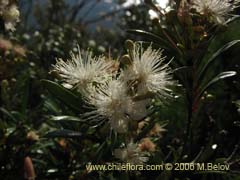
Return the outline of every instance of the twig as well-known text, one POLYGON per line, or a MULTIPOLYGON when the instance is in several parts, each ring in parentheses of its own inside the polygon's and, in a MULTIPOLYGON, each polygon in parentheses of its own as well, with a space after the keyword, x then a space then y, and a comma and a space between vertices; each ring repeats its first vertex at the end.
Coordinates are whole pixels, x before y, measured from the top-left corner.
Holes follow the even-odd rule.
POLYGON ((235 145, 235 147, 233 151, 230 156, 229 156, 225 162, 229 162, 237 152, 239 148, 239 145, 235 145))
POLYGON ((80 2, 72 11, 72 13, 69 19, 70 22, 73 22, 75 19, 79 11, 85 6, 86 2, 86 1, 83 0, 81 1, 80 2))
POLYGON ((204 151, 204 147, 201 147, 201 149, 197 155, 192 162, 194 163, 198 161, 204 151))
MULTIPOLYGON (((95 0, 95 3, 92 4, 90 8, 89 6, 89 9, 84 13, 82 17, 85 18, 87 17, 89 13, 93 10, 100 1, 99 0, 95 0)), ((81 21, 81 20, 80 19, 80 21, 81 21)))

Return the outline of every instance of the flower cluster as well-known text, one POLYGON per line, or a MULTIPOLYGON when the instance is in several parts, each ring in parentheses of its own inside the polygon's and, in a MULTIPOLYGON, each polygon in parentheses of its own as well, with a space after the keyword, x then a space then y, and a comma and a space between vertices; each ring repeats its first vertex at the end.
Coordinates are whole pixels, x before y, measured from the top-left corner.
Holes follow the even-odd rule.
POLYGON ((77 55, 71 54, 71 59, 66 61, 66 62, 61 59, 58 59, 54 69, 62 77, 64 86, 70 88, 75 88, 82 93, 85 101, 96 108, 91 114, 91 118, 105 118, 109 119, 111 127, 119 133, 127 131, 128 124, 129 120, 142 120, 147 114, 147 107, 152 97, 156 96, 160 98, 168 96, 168 92, 170 91, 169 86, 173 84, 171 77, 171 71, 167 63, 163 65, 164 58, 162 55, 162 50, 153 50, 150 45, 145 52, 140 44, 135 43, 133 46, 132 55, 133 55, 131 63, 126 68, 122 69, 113 70, 113 66, 117 63, 102 56, 98 57, 93 57, 91 52, 79 52, 77 55))
MULTIPOLYGON (((62 78, 63 84, 66 88, 73 88, 81 93, 85 102, 94 108, 92 111, 85 114, 85 118, 91 120, 96 119, 109 121, 110 128, 114 130, 118 133, 125 134, 132 131, 133 124, 135 124, 147 117, 147 111, 152 99, 157 97, 160 101, 164 98, 169 96, 170 89, 169 88, 173 83, 171 76, 171 70, 168 65, 163 63, 166 57, 163 56, 163 50, 153 50, 150 45, 144 52, 144 50, 141 44, 133 43, 131 41, 132 48, 129 49, 128 62, 120 65, 119 61, 110 60, 104 56, 94 57, 90 51, 82 52, 79 50, 77 55, 71 54, 71 59, 66 61, 58 59, 54 69, 59 75, 62 78)), ((136 144, 132 143, 128 143, 125 148, 116 150, 115 156, 123 160, 127 159, 135 163, 145 162, 146 158, 140 158, 138 162, 134 157, 139 153, 141 157, 141 148, 136 144)), ((150 144, 145 142, 147 146, 150 144)), ((144 148, 146 145, 142 145, 144 148)))
POLYGON ((196 9, 197 12, 207 17, 212 21, 217 24, 224 24, 229 17, 234 16, 231 14, 236 7, 238 7, 238 5, 240 2, 239 0, 232 1, 230 0, 192 0, 191 3, 192 4, 192 8, 196 9))
POLYGON ((8 30, 15 30, 15 26, 16 22, 20 21, 19 20, 20 13, 16 4, 9 0, 0 0, 0 15, 4 22, 5 28, 8 30))

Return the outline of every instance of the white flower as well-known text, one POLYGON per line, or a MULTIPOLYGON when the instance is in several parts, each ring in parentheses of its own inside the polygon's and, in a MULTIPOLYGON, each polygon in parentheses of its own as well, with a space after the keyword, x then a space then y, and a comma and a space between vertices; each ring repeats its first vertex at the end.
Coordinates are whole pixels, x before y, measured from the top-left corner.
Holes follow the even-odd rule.
POLYGON ((85 95, 85 100, 90 104, 95 106, 96 110, 91 113, 89 113, 93 116, 90 118, 98 118, 100 119, 101 117, 109 119, 110 125, 113 129, 120 133, 123 133, 127 131, 128 123, 128 118, 126 112, 126 108, 129 107, 129 103, 131 103, 131 99, 127 94, 127 88, 124 82, 121 81, 117 79, 113 79, 109 81, 106 84, 95 87, 96 86, 89 87, 88 90, 85 95))
POLYGON ((148 153, 141 150, 138 144, 136 144, 132 142, 131 141, 128 145, 127 143, 127 147, 123 148, 115 149, 113 153, 115 157, 123 161, 124 162, 133 164, 137 165, 138 164, 142 164, 148 161, 149 158, 147 157, 148 155, 148 153))
POLYGON ((6 6, 3 10, 2 8, 4 7, 4 4, 5 6, 7 2, 8 1, 4 2, 2 0, 1 5, 3 5, 1 8, 1 14, 3 18, 5 24, 5 28, 8 30, 15 30, 15 25, 19 20, 20 13, 17 6, 14 4, 6 6))
POLYGON ((155 93, 159 96, 166 96, 168 91, 169 91, 168 86, 174 84, 172 83, 170 74, 171 72, 169 67, 168 64, 163 64, 163 59, 164 61, 165 57, 162 57, 162 50, 153 50, 151 46, 149 46, 145 52, 142 47, 142 46, 136 43, 134 44, 133 55, 133 60, 132 65, 130 65, 125 71, 124 69, 122 77, 128 84, 132 84, 132 86, 137 86, 137 93, 138 95, 142 95, 146 94, 150 92, 155 93))
POLYGON ((231 0, 193 0, 191 3, 193 8, 195 8, 198 13, 199 11, 199 13, 207 16, 214 22, 218 24, 224 24, 224 23, 227 19, 228 18, 232 16, 231 13, 237 6, 237 5, 240 1, 239 0, 235 0, 233 3, 231 0))
POLYGON ((108 78, 112 76, 112 75, 109 71, 112 65, 113 65, 112 61, 107 61, 103 56, 97 57, 92 57, 92 52, 89 51, 81 53, 78 49, 78 54, 74 55, 76 54, 71 53, 71 59, 66 61, 66 62, 62 59, 58 59, 56 65, 54 66, 54 70, 57 71, 64 81, 66 86, 64 86, 69 88, 74 87, 72 86, 77 87, 80 92, 81 92, 87 89, 88 85, 92 83, 105 83, 105 82, 108 78))

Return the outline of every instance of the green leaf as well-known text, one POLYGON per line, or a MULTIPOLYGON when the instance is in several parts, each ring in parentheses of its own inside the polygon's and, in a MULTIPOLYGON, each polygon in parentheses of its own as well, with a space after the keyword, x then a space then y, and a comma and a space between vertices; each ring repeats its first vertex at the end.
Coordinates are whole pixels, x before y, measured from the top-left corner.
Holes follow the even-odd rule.
POLYGON ((78 96, 74 95, 71 91, 68 90, 63 87, 55 82, 47 80, 42 80, 43 85, 46 87, 51 94, 62 102, 69 107, 78 112, 81 112, 81 100, 78 96))
POLYGON ((238 100, 232 103, 235 103, 238 108, 240 108, 240 100, 238 100))
POLYGON ((71 116, 53 116, 53 118, 52 116, 50 120, 57 121, 70 121, 81 122, 85 122, 85 120, 83 120, 77 117, 71 116))
POLYGON ((171 39, 167 34, 163 35, 167 37, 164 37, 164 38, 154 34, 150 32, 145 31, 136 29, 130 29, 126 32, 138 35, 154 43, 161 48, 165 49, 166 50, 172 54, 176 57, 172 63, 172 64, 176 63, 179 65, 177 66, 182 66, 181 58, 180 58, 182 56, 182 52, 181 51, 175 42, 172 42, 174 41, 169 39, 171 39), (166 40, 167 39, 169 40, 166 40), (180 57, 179 56, 180 54, 180 57))
POLYGON ((98 148, 96 151, 96 155, 95 153, 96 157, 96 161, 98 162, 101 158, 102 160, 102 157, 104 153, 108 147, 107 141, 104 141, 98 148))
POLYGON ((216 83, 220 80, 230 77, 235 76, 237 73, 234 71, 225 71, 227 72, 223 72, 219 74, 209 82, 200 90, 200 92, 196 98, 197 99, 199 99, 202 95, 204 92, 205 91, 211 86, 216 83))
POLYGON ((110 139, 111 137, 111 150, 113 150, 114 149, 117 142, 118 136, 119 135, 115 132, 117 131, 111 130, 110 139))
POLYGON ((239 20, 240 16, 239 15, 235 15, 235 16, 229 19, 226 23, 227 24, 233 23, 234 21, 239 20))
POLYGON ((198 78, 197 78, 200 83, 201 80, 204 76, 204 74, 208 68, 214 61, 216 58, 224 52, 231 48, 232 47, 236 44, 240 42, 240 40, 234 40, 226 44, 222 47, 215 53, 209 58, 203 67, 203 68, 200 69, 198 74, 198 78))
POLYGON ((59 105, 54 101, 54 96, 52 100, 52 98, 46 98, 44 102, 44 107, 50 111, 51 112, 57 114, 61 114, 61 109, 59 105))
POLYGON ((145 31, 141 30, 134 29, 130 29, 126 31, 129 33, 136 34, 136 35, 140 35, 140 36, 145 38, 162 46, 162 48, 166 49, 170 49, 172 48, 166 40, 150 32, 145 31))
POLYGON ((13 116, 15 115, 11 115, 13 114, 4 108, 0 108, 0 111, 9 118, 15 122, 17 122, 17 119, 13 116))
POLYGON ((78 132, 70 130, 64 129, 60 129, 62 130, 56 130, 48 133, 43 137, 48 138, 54 138, 58 137, 71 138, 78 137, 82 137, 82 133, 80 132, 78 132))

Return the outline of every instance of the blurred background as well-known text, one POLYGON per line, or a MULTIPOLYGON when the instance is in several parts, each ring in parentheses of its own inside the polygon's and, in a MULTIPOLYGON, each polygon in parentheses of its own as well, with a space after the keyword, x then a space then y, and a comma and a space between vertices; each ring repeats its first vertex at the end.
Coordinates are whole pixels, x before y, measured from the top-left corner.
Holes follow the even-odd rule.
MULTIPOLYGON (((28 173, 34 173, 38 179, 115 179, 119 178, 126 179, 124 175, 116 172, 112 173, 88 173, 84 168, 83 163, 96 158, 94 153, 99 147, 106 134, 93 134, 88 138, 74 137, 69 139, 59 134, 50 135, 47 133, 57 129, 68 129, 83 132, 87 127, 76 122, 52 121, 52 116, 68 115, 77 116, 79 112, 74 111, 57 98, 42 85, 41 80, 46 79, 56 80, 56 76, 52 71, 52 65, 56 63, 56 58, 68 59, 70 51, 77 52, 77 44, 82 49, 92 49, 96 55, 104 54, 118 60, 125 52, 124 43, 127 38, 137 41, 152 41, 148 38, 128 30, 137 29, 156 34, 160 32, 156 17, 160 20, 161 27, 167 27, 167 24, 161 24, 161 18, 147 4, 140 0, 19 0, 18 5, 20 13, 20 20, 17 24, 14 31, 8 31, 2 26, 0 40, 0 80, 1 84, 0 111, 0 179, 6 180, 11 179, 23 179, 28 177, 28 173), (31 167, 35 167, 33 171, 27 172, 31 167)), ((240 123, 239 108, 240 91, 239 72, 239 44, 230 50, 218 57, 219 63, 214 64, 208 73, 209 77, 219 70, 231 69, 239 73, 235 76, 220 82, 204 94, 202 106, 195 124, 193 133, 196 144, 193 148, 192 158, 196 156, 203 147, 207 147, 203 159, 207 161, 221 162, 232 157, 236 162, 232 165, 239 170, 239 137, 240 123)), ((183 96, 184 91, 183 87, 177 87, 175 99, 166 106, 156 103, 156 119, 163 122, 168 122, 166 135, 157 144, 161 149, 158 156, 167 155, 171 148, 174 149, 175 156, 179 156, 177 150, 182 144, 182 138, 186 124, 186 103, 183 96)), ((230 25, 227 32, 223 31, 217 35, 216 39, 209 47, 209 52, 213 52, 220 48, 223 44, 240 37, 240 21, 236 20, 230 25)), ((239 180, 240 175, 204 174, 197 175, 190 173, 177 173, 168 179, 231 179, 239 180)), ((154 2, 162 9, 162 14, 168 14, 178 2, 173 0, 158 0, 154 2)), ((159 172, 145 172, 141 179, 162 177, 159 172)), ((107 161, 109 151, 100 157, 107 161)), ((165 51, 173 57, 171 52, 165 51)), ((81 107, 81 100, 79 100, 79 107, 81 107)), ((132 176, 133 179, 138 177, 132 176)))

